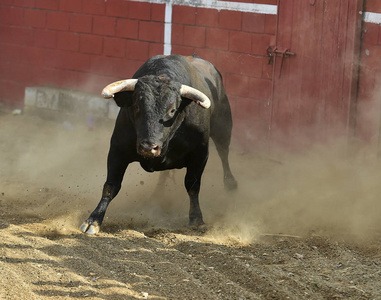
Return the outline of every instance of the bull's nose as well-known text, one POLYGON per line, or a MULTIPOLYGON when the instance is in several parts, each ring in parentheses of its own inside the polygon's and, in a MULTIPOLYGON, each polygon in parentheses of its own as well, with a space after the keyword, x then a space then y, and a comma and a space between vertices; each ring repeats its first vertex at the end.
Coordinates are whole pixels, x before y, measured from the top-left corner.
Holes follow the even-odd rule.
POLYGON ((159 156, 161 152, 161 148, 158 144, 154 143, 147 142, 143 142, 139 144, 138 149, 139 154, 143 156, 150 157, 155 157, 159 156))

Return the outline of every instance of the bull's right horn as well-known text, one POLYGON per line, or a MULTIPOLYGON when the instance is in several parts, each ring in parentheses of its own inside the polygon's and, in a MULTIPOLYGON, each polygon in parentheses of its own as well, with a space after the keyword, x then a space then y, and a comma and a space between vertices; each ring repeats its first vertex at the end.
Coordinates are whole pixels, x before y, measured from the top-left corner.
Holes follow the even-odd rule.
POLYGON ((113 98, 115 93, 126 91, 133 91, 135 90, 135 86, 138 80, 139 79, 128 79, 119 81, 110 84, 105 87, 102 92, 102 96, 107 99, 112 98, 113 98))
POLYGON ((181 96, 192 100, 194 101, 201 106, 206 109, 210 107, 211 103, 210 99, 203 93, 200 91, 196 89, 186 85, 181 85, 180 92, 181 96))

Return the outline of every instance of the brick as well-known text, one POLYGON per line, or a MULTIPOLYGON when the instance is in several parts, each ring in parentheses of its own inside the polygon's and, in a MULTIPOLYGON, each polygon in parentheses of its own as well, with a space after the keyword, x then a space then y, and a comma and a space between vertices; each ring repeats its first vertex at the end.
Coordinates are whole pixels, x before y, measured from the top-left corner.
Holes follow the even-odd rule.
POLYGON ((196 16, 196 8, 188 6, 184 6, 174 5, 172 9, 172 23, 176 24, 182 24, 193 25, 195 24, 196 16))
POLYGON ((135 39, 138 37, 139 23, 137 20, 121 19, 117 19, 116 28, 116 36, 121 37, 135 39))
POLYGON ((231 31, 229 34, 229 50, 231 51, 243 53, 251 53, 252 42, 251 39, 252 35, 251 33, 236 31, 231 31))
POLYGON ((183 46, 173 45, 172 48, 172 54, 190 55, 193 55, 195 53, 195 49, 193 47, 189 47, 183 46))
POLYGON ((103 50, 103 37, 94 35, 82 34, 81 33, 80 40, 80 52, 82 53, 95 54, 101 54, 103 50))
POLYGON ((241 55, 240 58, 239 62, 239 66, 240 74, 242 75, 261 78, 262 76, 262 71, 263 61, 264 61, 262 57, 258 57, 250 55, 241 55))
POLYGON ((104 15, 106 11, 106 4, 107 2, 103 0, 82 0, 82 11, 85 13, 95 15, 104 15))
POLYGON ((36 0, 36 8, 52 10, 58 10, 59 8, 59 0, 36 0))
POLYGON ((165 20, 165 5, 163 4, 157 4, 153 3, 152 5, 151 12, 151 20, 153 21, 164 22, 165 20))
POLYGON ((56 76, 56 75, 59 70, 56 69, 46 68, 42 66, 40 67, 35 66, 32 70, 33 76, 33 85, 37 86, 41 85, 42 86, 57 86, 58 79, 57 81, 56 76))
POLYGON ((164 52, 164 45, 161 43, 149 43, 149 57, 152 57, 156 55, 162 55, 164 52))
POLYGON ((362 41, 364 44, 368 44, 373 45, 378 43, 380 28, 381 27, 377 24, 371 23, 365 23, 364 21, 362 30, 363 32, 363 36, 362 41))
POLYGON ((90 67, 90 72, 97 74, 114 76, 120 78, 128 78, 132 76, 141 65, 141 61, 136 61, 127 60, 123 58, 108 57, 102 56, 97 56, 93 55, 95 56, 91 56, 90 67))
POLYGON ((364 11, 377 13, 381 13, 381 2, 378 0, 369 0, 365 1, 365 7, 364 11))
POLYGON ((208 28, 206 32, 206 44, 207 48, 226 50, 227 50, 229 45, 229 31, 227 30, 211 28, 208 28))
POLYGON ((24 25, 33 27, 38 28, 44 28, 46 24, 46 11, 41 10, 25 9, 24 14, 24 25))
POLYGON ((23 101, 25 88, 25 84, 20 84, 20 83, 7 80, 0 80, 0 93, 2 96, 2 103, 5 103, 7 106, 12 107, 17 107, 22 108, 23 106, 23 101))
POLYGON ((56 70, 55 79, 56 77, 56 86, 63 88, 70 89, 82 89, 85 84, 85 79, 87 76, 87 74, 79 73, 78 71, 72 70, 56 70))
POLYGON ((266 49, 271 45, 275 45, 275 36, 271 35, 261 34, 253 34, 252 37, 252 48, 251 53, 255 55, 259 55, 266 56, 267 54, 266 49))
POLYGON ((119 57, 123 57, 125 56, 126 48, 126 41, 125 39, 117 38, 105 37, 104 40, 104 45, 103 52, 104 50, 104 55, 108 56, 119 57))
POLYGON ((259 1, 255 1, 255 3, 262 4, 277 5, 277 0, 257 0, 259 1))
POLYGON ((35 0, 14 0, 14 3, 13 3, 15 6, 28 7, 32 8, 35 7, 35 0))
POLYGON ((71 32, 58 32, 57 35, 57 48, 59 49, 71 51, 78 51, 79 49, 79 34, 71 32))
POLYGON ((184 37, 184 25, 180 24, 172 24, 171 42, 174 45, 183 45, 184 37))
POLYGON ((135 2, 131 1, 129 4, 128 17, 133 19, 146 20, 151 20, 151 4, 147 2, 135 2))
POLYGON ((47 13, 47 23, 46 27, 50 29, 63 30, 68 30, 69 28, 69 14, 65 12, 60 12, 50 11, 48 12, 47 13))
POLYGON ((265 26, 264 33, 271 34, 275 35, 276 34, 277 16, 275 15, 265 15, 265 26))
POLYGON ((272 87, 272 82, 273 81, 264 79, 256 78, 249 78, 249 85, 250 87, 249 92, 249 96, 254 99, 262 100, 266 100, 270 99, 271 95, 272 87))
POLYGON ((254 152, 252 151, 264 152, 268 151, 268 136, 270 120, 270 108, 259 101, 255 101, 251 99, 243 98, 238 98, 235 105, 236 107, 233 123, 234 123, 232 137, 235 144, 244 152, 254 152))
POLYGON ((23 47, 21 51, 22 51, 22 55, 19 58, 20 61, 31 64, 32 65, 36 65, 40 66, 44 64, 45 60, 44 54, 45 55, 44 49, 39 48, 35 47, 23 47))
POLYGON ((69 23, 70 21, 70 26, 69 26, 71 31, 85 33, 91 33, 92 31, 92 19, 93 17, 89 15, 77 14, 72 14, 71 13, 69 23))
MULTIPOLYGON (((197 48, 199 49, 195 49, 195 54, 196 54, 201 58, 210 62, 218 68, 220 66, 217 61, 218 54, 218 50, 216 50, 205 48, 197 48)), ((225 63, 224 61, 223 63, 225 63)))
POLYGON ((60 0, 60 5, 59 7, 60 11, 77 12, 82 12, 82 0, 60 0))
POLYGON ((240 58, 241 54, 232 52, 221 51, 217 53, 217 64, 215 65, 219 66, 219 68, 220 72, 225 73, 230 73, 239 74, 240 72, 240 58))
POLYGON ((156 22, 140 21, 139 24, 139 40, 155 42, 163 42, 164 40, 163 32, 164 30, 164 25, 161 23, 156 22))
POLYGON ((22 57, 22 48, 17 45, 6 44, 2 44, 0 48, 0 60, 7 61, 11 63, 14 62, 20 62, 20 57, 22 57))
POLYGON ((34 30, 29 28, 2 26, 0 24, 0 30, 1 42, 5 43, 22 45, 24 46, 29 45, 33 45, 34 41, 34 30))
POLYGON ((128 18, 129 10, 129 1, 121 0, 108 0, 106 4, 106 15, 109 16, 120 17, 124 18, 128 18))
POLYGON ((57 68, 71 70, 88 71, 90 66, 90 55, 81 53, 65 51, 53 49, 45 49, 45 54, 44 52, 45 57, 44 64, 47 67, 57 68))
POLYGON ((1 0, 0 3, 3 5, 13 5, 14 4, 14 0, 1 0))
POLYGON ((201 48, 205 47, 206 31, 204 27, 190 26, 184 26, 184 36, 183 45, 188 46, 199 47, 201 48))
POLYGON ((220 11, 219 20, 219 26, 220 28, 236 30, 241 30, 242 24, 242 12, 223 10, 220 11))
POLYGON ((218 10, 214 9, 198 8, 197 7, 196 14, 196 24, 201 26, 210 27, 218 27, 219 18, 219 14, 218 10))
POLYGON ((126 45, 126 58, 132 60, 139 60, 144 61, 148 59, 149 49, 149 43, 140 41, 132 40, 127 40, 126 45))
POLYGON ((245 97, 249 97, 251 88, 250 85, 249 78, 250 77, 233 74, 226 74, 225 78, 226 82, 226 89, 228 94, 231 94, 236 96, 245 97))
POLYGON ((35 29, 35 40, 34 45, 38 47, 47 48, 56 48, 57 44, 57 32, 52 30, 41 30, 37 29, 36 31, 35 29))
POLYGON ((96 34, 112 36, 116 35, 115 34, 116 22, 116 18, 112 17, 100 16, 93 16, 93 33, 96 34))
POLYGON ((23 9, 18 7, 8 7, 4 6, 6 7, 0 7, 0 23, 4 24, 17 25, 22 25, 23 23, 23 9))
MULTIPOLYGON (((97 95, 101 94, 99 92, 102 87, 104 87, 112 82, 114 82, 120 80, 120 77, 115 77, 105 76, 93 74, 86 74, 87 78, 85 78, 84 82, 87 82, 86 83, 81 90, 86 92, 93 93, 97 95)), ((110 105, 111 101, 106 103, 103 99, 103 103, 106 105, 110 105)))
POLYGON ((266 15, 262 14, 252 13, 243 13, 242 24, 242 30, 248 32, 263 33, 265 30, 265 25, 266 15))
MULTIPOLYGON (((7 74, 7 79, 10 80, 18 82, 28 83, 31 81, 32 77, 32 73, 30 68, 26 68, 24 64, 17 63, 13 63, 10 66, 7 62, 6 67, 5 71, 3 72, 7 74)), ((1 73, 4 70, 0 70, 1 73)))

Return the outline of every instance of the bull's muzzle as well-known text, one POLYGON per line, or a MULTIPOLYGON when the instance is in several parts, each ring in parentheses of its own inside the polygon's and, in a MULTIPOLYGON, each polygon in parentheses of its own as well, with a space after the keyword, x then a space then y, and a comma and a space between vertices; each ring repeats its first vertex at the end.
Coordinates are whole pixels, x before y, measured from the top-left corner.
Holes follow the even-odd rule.
POLYGON ((142 142, 138 144, 137 149, 138 154, 145 157, 150 158, 156 157, 160 156, 161 152, 161 146, 154 143, 146 142, 142 142))

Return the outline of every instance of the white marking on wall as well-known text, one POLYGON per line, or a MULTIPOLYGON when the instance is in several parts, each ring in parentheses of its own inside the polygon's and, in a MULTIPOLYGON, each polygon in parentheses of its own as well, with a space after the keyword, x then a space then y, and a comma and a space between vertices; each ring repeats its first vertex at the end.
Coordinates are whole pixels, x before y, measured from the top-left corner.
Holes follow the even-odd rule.
POLYGON ((370 23, 381 24, 381 13, 364 12, 364 13, 360 12, 360 14, 362 13, 363 15, 363 21, 366 22, 370 23))
POLYGON ((168 4, 186 6, 206 8, 221 10, 226 10, 246 12, 253 13, 265 14, 269 14, 276 15, 277 13, 277 5, 259 4, 250 3, 232 2, 228 1, 208 0, 131 0, 129 1, 141 2, 145 2, 161 4, 168 4))
POLYGON ((172 22, 172 4, 170 3, 166 3, 165 10, 165 16, 164 35, 164 55, 170 55, 171 53, 172 46, 171 45, 172 22))

